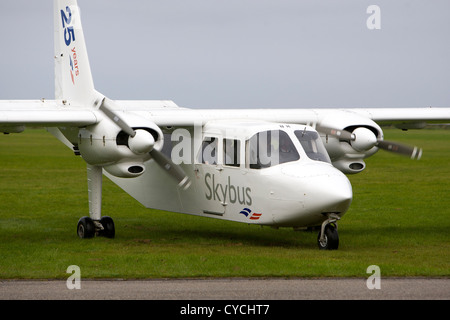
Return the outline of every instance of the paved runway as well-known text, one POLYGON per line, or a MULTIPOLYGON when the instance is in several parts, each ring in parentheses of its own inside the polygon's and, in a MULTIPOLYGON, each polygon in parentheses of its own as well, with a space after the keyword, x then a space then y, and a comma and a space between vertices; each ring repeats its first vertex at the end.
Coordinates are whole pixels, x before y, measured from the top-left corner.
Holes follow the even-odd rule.
POLYGON ((67 285, 65 280, 42 280, 38 281, 24 280, 8 280, 0 281, 0 300, 6 300, 400 300, 450 300, 450 278, 438 279, 416 278, 380 278, 380 289, 369 289, 366 283, 367 279, 356 279, 352 278, 340 279, 280 279, 276 278, 264 279, 240 279, 175 279, 167 280, 163 279, 155 280, 80 280, 80 289, 68 289, 67 285))

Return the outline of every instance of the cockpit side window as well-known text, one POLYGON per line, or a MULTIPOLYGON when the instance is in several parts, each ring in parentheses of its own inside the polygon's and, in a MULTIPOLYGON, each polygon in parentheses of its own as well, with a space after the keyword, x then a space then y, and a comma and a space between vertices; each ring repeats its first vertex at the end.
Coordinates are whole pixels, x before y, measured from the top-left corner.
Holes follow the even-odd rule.
POLYGON ((331 164, 331 161, 327 152, 320 137, 317 132, 313 131, 299 130, 295 130, 295 134, 297 138, 301 144, 306 154, 309 158, 313 160, 326 162, 331 164))
POLYGON ((287 162, 296 161, 300 159, 299 155, 292 141, 286 132, 279 130, 271 130, 257 133, 248 140, 247 145, 247 156, 249 163, 249 167, 253 169, 259 169, 266 168, 287 162))

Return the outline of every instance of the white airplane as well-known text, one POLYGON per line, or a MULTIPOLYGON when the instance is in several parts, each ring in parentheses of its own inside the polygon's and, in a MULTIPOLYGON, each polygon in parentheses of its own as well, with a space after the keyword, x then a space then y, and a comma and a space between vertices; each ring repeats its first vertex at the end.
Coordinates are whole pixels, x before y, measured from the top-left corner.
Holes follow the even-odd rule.
POLYGON ((43 126, 84 160, 87 164, 89 215, 81 218, 77 226, 77 235, 83 239, 98 236, 115 237, 114 220, 101 214, 102 175, 106 176, 146 207, 201 216, 265 226, 301 228, 306 227, 320 227, 318 242, 319 249, 338 249, 337 221, 346 213, 352 201, 352 187, 345 174, 354 174, 366 169, 364 159, 375 154, 380 149, 395 152, 417 159, 421 156, 421 149, 383 140, 382 124, 393 124, 402 129, 423 128, 428 122, 450 122, 450 108, 354 109, 279 109, 197 110, 178 107, 173 101, 113 101, 95 90, 90 68, 77 2, 73 0, 54 0, 55 52, 55 100, 31 100, 0 101, 0 131, 6 133, 20 133, 28 125, 43 126))

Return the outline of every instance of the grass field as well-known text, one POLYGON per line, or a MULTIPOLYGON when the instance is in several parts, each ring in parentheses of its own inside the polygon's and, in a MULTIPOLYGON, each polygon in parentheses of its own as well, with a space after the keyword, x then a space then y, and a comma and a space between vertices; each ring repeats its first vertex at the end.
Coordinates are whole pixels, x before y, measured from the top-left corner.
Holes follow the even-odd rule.
POLYGON ((104 178, 103 214, 113 216, 116 227, 116 239, 99 238, 82 240, 75 235, 78 218, 88 214, 87 186, 84 162, 44 130, 27 130, 22 134, 0 135, 0 279, 21 278, 67 278, 66 268, 70 265, 79 265, 82 278, 124 278, 221 277, 368 277, 366 270, 369 265, 379 265, 382 276, 405 276, 450 277, 450 130, 421 130, 404 132, 387 128, 384 138, 422 146, 425 152, 421 161, 413 161, 381 151, 367 161, 367 168, 363 173, 349 177, 353 185, 354 199, 350 210, 339 224, 340 246, 338 251, 319 251, 316 244, 317 232, 295 232, 290 229, 273 229, 146 209, 109 181, 104 178))

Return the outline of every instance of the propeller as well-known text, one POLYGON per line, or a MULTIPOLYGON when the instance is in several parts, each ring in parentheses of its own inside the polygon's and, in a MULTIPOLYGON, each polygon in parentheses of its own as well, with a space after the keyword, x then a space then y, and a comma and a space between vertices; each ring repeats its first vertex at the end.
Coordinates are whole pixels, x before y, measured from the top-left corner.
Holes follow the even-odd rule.
POLYGON ((179 187, 185 190, 189 187, 191 183, 189 178, 180 166, 176 165, 172 160, 161 152, 153 148, 155 140, 151 133, 143 129, 133 129, 110 108, 114 106, 114 102, 111 100, 105 97, 100 104, 99 110, 100 110, 129 136, 128 141, 128 146, 132 152, 138 155, 149 153, 157 164, 177 181, 179 187))
POLYGON ((398 143, 389 141, 381 140, 382 141, 378 141, 377 146, 381 149, 392 152, 407 156, 414 160, 418 160, 421 158, 422 154, 422 148, 417 147, 415 146, 411 146, 405 145, 398 143))
POLYGON ((395 142, 378 139, 372 131, 364 127, 358 127, 352 132, 344 130, 340 130, 324 126, 318 125, 317 130, 329 135, 334 136, 340 139, 349 141, 353 148, 358 151, 366 151, 375 146, 381 149, 409 157, 414 160, 419 160, 422 155, 422 149, 418 147, 405 145, 395 142))
POLYGON ((350 140, 355 140, 356 136, 348 131, 344 130, 341 130, 329 127, 316 125, 316 128, 317 130, 326 134, 327 135, 335 136, 336 137, 343 140, 347 140, 352 141, 350 140))

